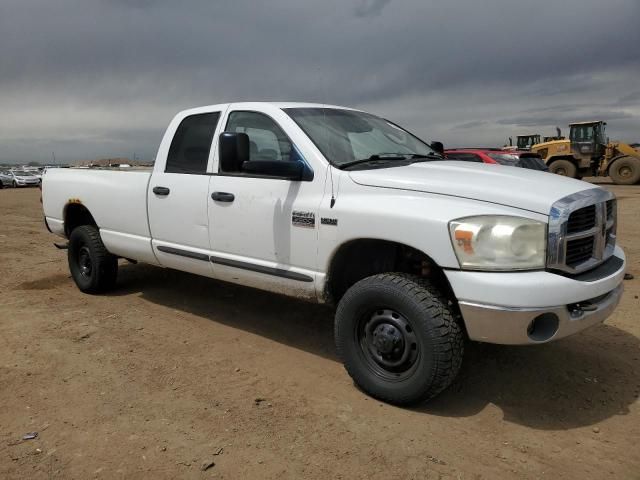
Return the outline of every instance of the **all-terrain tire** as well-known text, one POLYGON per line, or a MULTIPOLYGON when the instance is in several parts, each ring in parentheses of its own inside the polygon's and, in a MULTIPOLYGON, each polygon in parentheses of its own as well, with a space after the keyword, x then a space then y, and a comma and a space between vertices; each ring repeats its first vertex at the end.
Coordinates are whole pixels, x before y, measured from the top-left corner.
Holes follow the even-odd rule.
POLYGON ((371 396, 392 404, 404 405, 422 402, 432 398, 448 387, 459 373, 463 357, 465 334, 448 301, 430 282, 417 276, 401 273, 386 273, 368 277, 358 282, 347 291, 339 303, 335 318, 335 339, 337 350, 348 373, 359 387, 371 396), (395 355, 409 355, 406 365, 389 367, 394 363, 395 355), (397 354, 395 345, 401 345, 410 352, 397 348, 402 351, 397 354), (378 347, 383 351, 393 349, 385 356, 378 347), (402 340, 396 340, 400 333, 404 336, 402 340))
POLYGON ((556 174, 573 178, 577 178, 577 168, 575 164, 569 160, 563 159, 552 161, 552 163, 549 166, 549 171, 556 174))
POLYGON ((618 185, 632 185, 638 183, 640 180, 640 160, 629 156, 625 156, 617 159, 609 166, 609 175, 614 183, 618 185))
POLYGON ((68 261, 71 274, 77 286, 82 292, 92 294, 104 292, 114 287, 117 277, 118 266, 116 257, 108 252, 101 239, 97 227, 89 225, 83 225, 74 229, 70 236, 68 250, 68 261))

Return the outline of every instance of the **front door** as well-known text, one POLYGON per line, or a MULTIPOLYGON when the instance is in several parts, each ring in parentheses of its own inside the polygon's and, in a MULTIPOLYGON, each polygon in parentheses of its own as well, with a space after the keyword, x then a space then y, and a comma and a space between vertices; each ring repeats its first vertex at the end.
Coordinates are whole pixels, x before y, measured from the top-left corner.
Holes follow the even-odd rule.
POLYGON ((178 126, 170 145, 163 171, 154 171, 150 181, 148 196, 149 220, 154 251, 160 263, 164 266, 203 275, 211 275, 212 270, 208 257, 210 246, 207 215, 209 179, 207 169, 210 159, 210 154, 221 112, 210 112, 186 116, 178 126))
MULTIPOLYGON (((319 219, 316 215, 322 196, 322 185, 319 179, 307 181, 295 181, 263 175, 254 175, 242 172, 227 172, 219 170, 211 179, 209 205, 210 236, 213 253, 211 260, 216 277, 254 287, 305 297, 315 297, 316 245, 319 219)), ((251 111, 231 111, 223 131, 247 133, 249 140, 249 161, 295 161, 304 162, 303 156, 274 119, 263 113, 251 111)))

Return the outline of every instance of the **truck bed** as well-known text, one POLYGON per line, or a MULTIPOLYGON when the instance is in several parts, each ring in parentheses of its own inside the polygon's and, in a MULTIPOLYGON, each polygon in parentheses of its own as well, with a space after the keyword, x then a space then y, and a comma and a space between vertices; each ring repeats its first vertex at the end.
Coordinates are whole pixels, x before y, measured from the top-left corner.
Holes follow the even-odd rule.
POLYGON ((78 204, 85 206, 93 216, 96 223, 100 228, 102 238, 109 251, 115 254, 126 253, 131 254, 132 244, 141 255, 140 259, 144 259, 156 264, 151 247, 150 230, 147 217, 147 189, 152 172, 150 167, 133 167, 125 169, 110 167, 72 168, 51 169, 46 172, 46 179, 43 183, 42 195, 44 212, 47 224, 53 233, 64 235, 64 225, 65 209, 78 204))

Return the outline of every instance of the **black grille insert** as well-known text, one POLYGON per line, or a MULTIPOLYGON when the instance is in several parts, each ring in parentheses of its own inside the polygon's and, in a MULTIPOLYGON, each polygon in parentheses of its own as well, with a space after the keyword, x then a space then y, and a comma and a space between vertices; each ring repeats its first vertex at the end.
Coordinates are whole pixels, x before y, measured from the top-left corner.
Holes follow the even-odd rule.
POLYGON ((596 205, 589 205, 591 206, 584 207, 573 212, 569 217, 567 225, 567 233, 570 234, 583 231, 588 230, 594 227, 596 222, 596 205))
POLYGON ((571 267, 574 267, 590 259, 593 255, 594 241, 594 236, 583 238, 568 241, 566 251, 566 264, 571 267))

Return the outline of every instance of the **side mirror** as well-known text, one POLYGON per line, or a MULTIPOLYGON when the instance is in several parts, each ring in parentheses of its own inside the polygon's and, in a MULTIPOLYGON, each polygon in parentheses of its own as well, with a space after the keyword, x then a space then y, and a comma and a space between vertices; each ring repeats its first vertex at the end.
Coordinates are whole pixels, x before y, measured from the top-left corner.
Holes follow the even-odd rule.
POLYGON ((303 180, 304 166, 303 162, 293 161, 263 160, 259 160, 257 161, 246 161, 242 166, 242 171, 248 173, 260 175, 265 175, 289 179, 290 180, 303 180))
POLYGON ((219 159, 221 171, 230 173, 242 171, 242 165, 249 160, 249 138, 246 133, 226 132, 222 132, 219 138, 219 159))
POLYGON ((431 149, 435 151, 437 153, 444 156, 444 146, 442 142, 437 141, 433 141, 430 145, 431 149))

